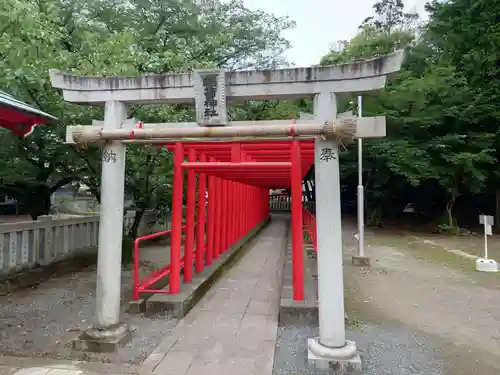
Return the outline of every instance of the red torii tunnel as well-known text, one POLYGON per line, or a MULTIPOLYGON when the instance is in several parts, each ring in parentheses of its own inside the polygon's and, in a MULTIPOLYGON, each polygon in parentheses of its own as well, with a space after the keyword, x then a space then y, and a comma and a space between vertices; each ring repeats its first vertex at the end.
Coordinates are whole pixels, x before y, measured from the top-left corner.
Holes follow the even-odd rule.
POLYGON ((302 221, 302 180, 314 162, 314 140, 302 140, 262 141, 256 142, 181 142, 165 145, 169 150, 174 152, 174 164, 172 210, 172 229, 136 239, 134 249, 134 275, 133 298, 138 301, 140 293, 165 293, 176 294, 180 292, 182 267, 184 282, 192 282, 193 272, 202 272, 205 266, 209 266, 233 245, 269 216, 269 189, 290 188, 292 201, 292 235, 293 291, 295 300, 304 300, 303 234, 302 221), (171 235, 170 264, 142 280, 139 280, 139 242, 163 235, 171 235), (168 275, 170 276, 169 289, 152 289, 152 285, 168 275), (183 221, 184 175, 187 170, 187 182, 185 220, 183 221), (184 243, 184 255, 182 256, 182 234, 185 230, 184 243))

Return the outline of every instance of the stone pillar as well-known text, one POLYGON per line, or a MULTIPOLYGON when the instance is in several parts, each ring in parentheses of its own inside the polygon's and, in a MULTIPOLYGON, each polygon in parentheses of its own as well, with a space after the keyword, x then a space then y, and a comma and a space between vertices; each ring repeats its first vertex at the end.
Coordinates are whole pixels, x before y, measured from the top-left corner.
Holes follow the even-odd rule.
MULTIPOLYGON (((130 337, 129 330, 125 324, 120 324, 121 278, 121 264, 124 209, 125 145, 117 141, 105 143, 102 152, 101 197, 99 231, 97 275, 96 302, 96 316, 94 327, 85 332, 75 343, 75 349, 94 351, 113 351, 118 346, 125 343, 130 337)), ((104 128, 109 130, 121 128, 123 122, 126 118, 126 104, 116 101, 107 101, 105 107, 104 128)))
MULTIPOLYGON (((333 140, 323 140, 318 138, 315 142, 315 166, 316 198, 319 203, 316 208, 317 237, 318 251, 317 259, 318 271, 319 329, 320 337, 308 340, 308 358, 310 363, 320 370, 327 370, 335 366, 350 367, 361 371, 361 361, 354 342, 346 341, 345 334, 343 267, 340 190, 338 145, 333 140)), ((314 102, 315 119, 319 122, 336 121, 336 94, 326 92, 316 95, 314 102)))

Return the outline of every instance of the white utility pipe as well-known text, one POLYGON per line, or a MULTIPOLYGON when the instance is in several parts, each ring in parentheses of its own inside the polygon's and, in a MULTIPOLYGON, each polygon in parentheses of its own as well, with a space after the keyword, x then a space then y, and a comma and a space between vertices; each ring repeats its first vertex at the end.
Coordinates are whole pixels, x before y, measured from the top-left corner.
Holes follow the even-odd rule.
MULTIPOLYGON (((357 198, 357 204, 358 226, 358 234, 359 238, 358 243, 358 256, 364 257, 364 237, 365 239, 364 230, 364 194, 362 161, 363 157, 363 143, 362 138, 358 138, 358 175, 357 198)), ((362 96, 358 96, 358 117, 361 118, 362 116, 362 96)))

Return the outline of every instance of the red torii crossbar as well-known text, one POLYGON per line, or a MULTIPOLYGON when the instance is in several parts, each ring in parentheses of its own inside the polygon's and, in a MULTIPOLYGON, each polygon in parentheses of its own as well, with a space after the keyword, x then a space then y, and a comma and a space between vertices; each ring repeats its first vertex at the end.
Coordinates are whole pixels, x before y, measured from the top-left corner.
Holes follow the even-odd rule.
POLYGON ((176 294, 180 292, 181 280, 181 267, 184 266, 184 282, 191 282, 193 277, 193 262, 195 272, 202 272, 205 265, 209 265, 253 228, 268 217, 269 189, 292 188, 292 237, 293 291, 295 300, 304 300, 303 238, 302 221, 302 180, 314 161, 314 140, 305 140, 261 141, 257 142, 181 142, 163 145, 174 152, 174 166, 172 208, 172 220, 170 265, 141 282, 135 276, 134 281, 134 299, 138 299, 140 292, 153 290, 147 288, 155 281, 166 275, 170 276, 169 293, 176 294), (184 180, 184 170, 187 170, 186 215, 184 228, 182 207, 184 180), (185 228, 184 257, 181 257, 182 232, 185 228), (206 200, 207 183, 208 181, 208 205, 206 200))

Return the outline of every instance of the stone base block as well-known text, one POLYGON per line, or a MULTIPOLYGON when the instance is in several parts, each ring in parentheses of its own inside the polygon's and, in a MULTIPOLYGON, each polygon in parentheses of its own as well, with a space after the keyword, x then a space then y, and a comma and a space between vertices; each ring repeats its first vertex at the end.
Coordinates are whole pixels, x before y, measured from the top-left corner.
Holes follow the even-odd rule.
POLYGON ((499 271, 498 267, 498 263, 495 260, 482 258, 478 258, 476 261, 476 269, 477 271, 488 272, 497 272, 499 271))
POLYGON ((129 307, 128 312, 131 313, 137 314, 144 313, 146 309, 146 300, 141 298, 137 301, 129 301, 129 307))
POLYGON ((119 324, 112 327, 108 327, 104 329, 92 328, 84 332, 80 336, 73 340, 73 350, 82 351, 108 353, 116 351, 117 349, 126 345, 131 339, 131 333, 128 326, 125 324, 119 324))
POLYGON ((365 267, 370 267, 370 258, 365 256, 353 256, 352 259, 352 263, 354 266, 365 267))
MULTIPOLYGON (((323 355, 319 355, 315 350, 311 350, 311 346, 316 346, 320 345, 317 338, 308 340, 308 366, 311 371, 322 374, 362 374, 362 364, 361 357, 354 351, 354 355, 350 349, 342 348, 338 349, 339 353, 337 356, 335 353, 336 349, 325 348, 325 352, 323 355)), ((356 347, 355 343, 347 341, 346 348, 351 347, 355 351, 356 347)))

